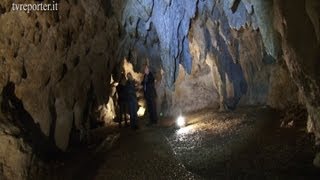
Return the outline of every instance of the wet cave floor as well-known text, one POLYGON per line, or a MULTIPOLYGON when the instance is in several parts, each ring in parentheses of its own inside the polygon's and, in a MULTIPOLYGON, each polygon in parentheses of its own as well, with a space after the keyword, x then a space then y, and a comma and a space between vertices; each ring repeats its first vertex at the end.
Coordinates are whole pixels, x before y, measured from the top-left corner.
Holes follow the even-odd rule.
POLYGON ((102 140, 87 148, 78 149, 65 159, 55 163, 55 167, 50 174, 53 179, 156 179, 320 179, 320 170, 313 167, 312 163, 315 152, 312 139, 306 132, 304 123, 293 124, 289 127, 281 127, 279 122, 280 116, 269 108, 241 108, 233 112, 219 112, 211 110, 205 110, 187 115, 187 125, 181 129, 174 126, 174 119, 162 119, 160 125, 153 127, 145 127, 146 120, 140 119, 140 129, 136 131, 124 127, 119 129, 116 124, 112 127, 97 128, 93 133, 93 138, 102 140))

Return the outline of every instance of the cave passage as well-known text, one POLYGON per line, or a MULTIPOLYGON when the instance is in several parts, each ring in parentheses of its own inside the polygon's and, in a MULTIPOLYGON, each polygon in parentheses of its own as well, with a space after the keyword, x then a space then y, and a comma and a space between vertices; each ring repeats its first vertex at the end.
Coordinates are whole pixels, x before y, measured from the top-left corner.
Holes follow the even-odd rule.
POLYGON ((320 0, 314 0, 110 0, 49 0, 21 1, 8 0, 0 2, 0 180, 67 179, 240 179, 320 179, 320 0), (45 9, 38 7, 54 7, 45 9))
MULTIPOLYGON (((164 118, 157 127, 146 127, 147 119, 140 119, 141 128, 137 130, 130 130, 130 128, 120 128, 116 125, 102 128, 93 132, 95 139, 102 139, 92 146, 79 151, 57 168, 55 172, 64 172, 55 178, 78 179, 151 179, 166 178, 181 179, 236 179, 241 178, 245 179, 276 178, 282 179, 301 178, 315 179, 319 178, 319 172, 311 163, 315 150, 312 143, 311 137, 303 132, 303 124, 291 126, 287 124, 281 127, 279 122, 282 115, 266 107, 248 107, 240 108, 233 112, 219 112, 213 109, 207 109, 185 115, 186 125, 182 128, 175 126, 176 119, 164 118)), ((301 111, 295 115, 304 116, 306 111, 301 111)))

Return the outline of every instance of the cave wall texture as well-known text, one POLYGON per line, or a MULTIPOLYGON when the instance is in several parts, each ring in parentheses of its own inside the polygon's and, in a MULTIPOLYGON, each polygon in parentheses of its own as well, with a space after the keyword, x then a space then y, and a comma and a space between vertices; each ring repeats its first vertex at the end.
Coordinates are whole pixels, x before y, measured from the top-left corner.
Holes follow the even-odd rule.
POLYGON ((85 137, 92 116, 107 103, 111 89, 110 83, 112 74, 117 77, 122 60, 126 58, 131 62, 137 72, 142 72, 143 65, 148 62, 157 78, 158 103, 159 111, 168 115, 199 110, 208 107, 215 107, 221 110, 232 110, 238 106, 255 105, 266 105, 279 109, 284 109, 295 104, 304 104, 309 113, 308 130, 320 138, 320 76, 319 72, 320 4, 317 0, 275 0, 271 1, 255 0, 151 0, 60 0, 58 12, 11 12, 12 0, 0 1, 0 101, 1 105, 0 118, 0 143, 7 145, 0 148, 0 172, 11 172, 5 176, 20 180, 28 173, 27 169, 32 150, 23 150, 17 146, 29 149, 35 147, 23 137, 29 136, 23 129, 25 125, 18 124, 26 118, 35 124, 25 131, 34 131, 45 136, 41 139, 52 143, 62 150, 67 149, 71 132, 78 131, 85 137), (13 149, 19 151, 18 156, 23 163, 15 164, 16 160, 7 159, 8 154, 13 153, 13 149), (13 171, 18 165, 23 173, 18 174, 13 171), (15 112, 21 112, 22 116, 15 116, 15 112))
POLYGON ((299 96, 298 89, 291 78, 282 56, 280 35, 273 26, 274 19, 273 2, 247 1, 163 1, 156 2, 152 0, 136 1, 129 0, 125 7, 122 19, 122 25, 127 33, 122 39, 123 49, 122 55, 130 57, 131 62, 139 67, 147 60, 156 74, 163 74, 158 83, 159 105, 161 111, 169 115, 175 115, 182 112, 195 111, 207 107, 218 107, 222 110, 233 109, 238 105, 269 105, 275 108, 283 109, 291 104, 299 103, 299 96), (159 61, 162 68, 159 68, 159 61))
POLYGON ((139 67, 148 61, 155 74, 162 74, 157 83, 159 100, 158 105, 160 111, 168 115, 176 115, 182 112, 194 111, 207 107, 218 107, 222 110, 229 110, 242 105, 267 105, 277 109, 285 109, 294 105, 301 104, 305 106, 309 115, 307 127, 309 132, 315 133, 316 144, 320 144, 319 79, 319 62, 320 54, 319 41, 320 3, 316 0, 279 0, 269 1, 237 0, 214 1, 204 0, 193 1, 187 0, 176 1, 172 0, 155 1, 151 0, 129 1, 125 7, 122 19, 122 25, 127 33, 121 42, 124 48, 122 54, 128 57, 133 64, 139 67), (159 67, 160 60, 161 70, 159 67))
MULTIPOLYGON (((25 117, 18 117, 13 114, 18 111, 31 118, 36 125, 26 129, 25 125, 20 126, 28 132, 40 129, 46 141, 53 142, 59 149, 66 150, 72 129, 77 129, 84 137, 89 125, 90 116, 93 116, 93 111, 104 105, 108 98, 111 73, 117 63, 116 56, 120 32, 118 21, 121 11, 116 11, 122 7, 122 1, 109 1, 103 2, 99 0, 73 0, 69 1, 63 0, 59 1, 59 12, 31 12, 31 13, 11 11, 11 3, 35 3, 28 1, 20 1, 6 0, 0 2, 0 92, 1 96, 0 131, 0 174, 6 179, 24 179, 32 167, 33 147, 32 143, 26 141, 30 135, 24 135, 22 130, 13 132, 9 129, 20 129, 14 125, 8 129, 10 123, 27 121, 25 117)), ((33 141, 39 141, 40 137, 36 137, 33 141)))

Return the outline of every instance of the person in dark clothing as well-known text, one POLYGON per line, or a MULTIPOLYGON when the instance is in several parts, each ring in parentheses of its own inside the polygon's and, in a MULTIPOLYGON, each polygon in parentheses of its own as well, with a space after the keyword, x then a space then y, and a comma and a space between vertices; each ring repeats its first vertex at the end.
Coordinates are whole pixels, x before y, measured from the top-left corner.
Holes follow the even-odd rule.
POLYGON ((135 82, 133 78, 131 73, 128 73, 127 76, 128 79, 126 85, 127 95, 128 99, 128 103, 130 118, 130 124, 132 129, 136 129, 138 128, 137 121, 137 111, 138 107, 137 104, 136 87, 135 82))
POLYGON ((156 104, 156 96, 157 98, 155 87, 155 80, 153 74, 149 71, 149 67, 147 65, 144 70, 145 71, 144 78, 142 82, 143 89, 144 93, 144 96, 147 104, 147 108, 149 115, 149 123, 148 125, 156 124, 158 119, 157 115, 156 104))
POLYGON ((119 127, 121 127, 121 124, 124 119, 125 122, 125 126, 128 126, 127 121, 126 112, 127 114, 127 100, 126 83, 126 79, 124 74, 121 75, 120 81, 117 87, 116 88, 118 96, 119 115, 119 127))

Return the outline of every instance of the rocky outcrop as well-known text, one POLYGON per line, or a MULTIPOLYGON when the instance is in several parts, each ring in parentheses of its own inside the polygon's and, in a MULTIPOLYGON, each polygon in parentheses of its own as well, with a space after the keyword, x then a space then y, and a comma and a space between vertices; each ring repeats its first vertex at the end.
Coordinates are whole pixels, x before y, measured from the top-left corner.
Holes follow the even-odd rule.
MULTIPOLYGON (((80 133, 80 138, 86 135, 85 131, 90 127, 90 122, 96 121, 94 111, 100 116, 98 110, 108 102, 110 87, 111 74, 117 62, 116 56, 118 40, 120 32, 119 25, 120 14, 117 10, 122 9, 122 1, 87 1, 83 0, 75 1, 60 0, 59 5, 59 11, 53 12, 33 12, 11 11, 12 1, 0 1, 0 85, 1 105, 5 98, 4 91, 10 84, 15 91, 11 93, 20 103, 20 110, 27 113, 32 122, 39 125, 29 130, 39 132, 43 138, 42 143, 52 144, 62 150, 67 150, 70 134, 73 131, 80 133)), ((12 179, 24 179, 28 173, 25 169, 30 166, 26 163, 31 162, 33 155, 29 147, 33 147, 29 141, 21 142, 24 136, 7 135, 6 131, 13 125, 14 121, 24 123, 24 117, 9 118, 7 109, 1 108, 0 126, 6 121, 8 125, 1 130, 0 169, 0 174, 4 173, 5 178, 12 179), (23 173, 13 175, 15 173, 23 173)), ((19 1, 19 3, 36 3, 32 1, 19 1)), ((15 106, 12 101, 8 101, 9 106, 15 106)), ((39 141, 38 137, 32 141, 39 141)))
MULTIPOLYGON (((141 1, 129 0, 123 14, 123 25, 129 37, 126 37, 130 47, 136 46, 137 42, 133 39, 140 39, 140 42, 151 40, 151 43, 143 43, 142 46, 144 46, 148 49, 153 46, 154 39, 157 39, 158 49, 157 56, 161 58, 162 66, 165 72, 166 82, 167 87, 172 87, 178 75, 179 69, 179 62, 183 65, 187 72, 190 73, 192 64, 191 56, 189 52, 188 34, 191 18, 195 16, 196 8, 196 1, 163 1, 143 0, 141 1), (152 37, 154 35, 157 37, 152 37)), ((145 55, 146 57, 153 58, 151 55, 145 55)), ((129 52, 124 52, 125 56, 129 52)))
MULTIPOLYGON (((30 145, 30 141, 31 137, 26 135, 20 128, 11 124, 11 122, 7 122, 0 117, 0 144, 1 142, 0 151, 0 178, 4 180, 16 179, 18 180, 40 178, 40 179, 45 178, 45 172, 47 171, 47 167, 36 152, 35 146, 30 145), (29 141, 24 137, 30 137, 29 141)), ((32 141, 38 140, 40 138, 36 138, 32 141)), ((32 128, 27 130, 33 130, 32 128)))
POLYGON ((88 118, 90 107, 96 108, 108 101, 108 86, 113 68, 116 63, 117 39, 119 35, 118 23, 116 14, 111 14, 113 6, 120 9, 121 2, 114 3, 110 8, 98 1, 82 1, 76 2, 60 1, 58 12, 33 12, 29 14, 22 12, 10 12, 10 2, 1 2, 1 6, 8 10, 0 15, 0 23, 6 25, 0 27, 0 47, 1 65, 0 70, 1 74, 0 91, 10 82, 14 83, 16 96, 21 100, 26 111, 30 113, 34 121, 39 124, 42 131, 45 135, 54 139, 58 147, 66 150, 68 143, 68 138, 73 125, 78 129, 83 128, 88 118))

